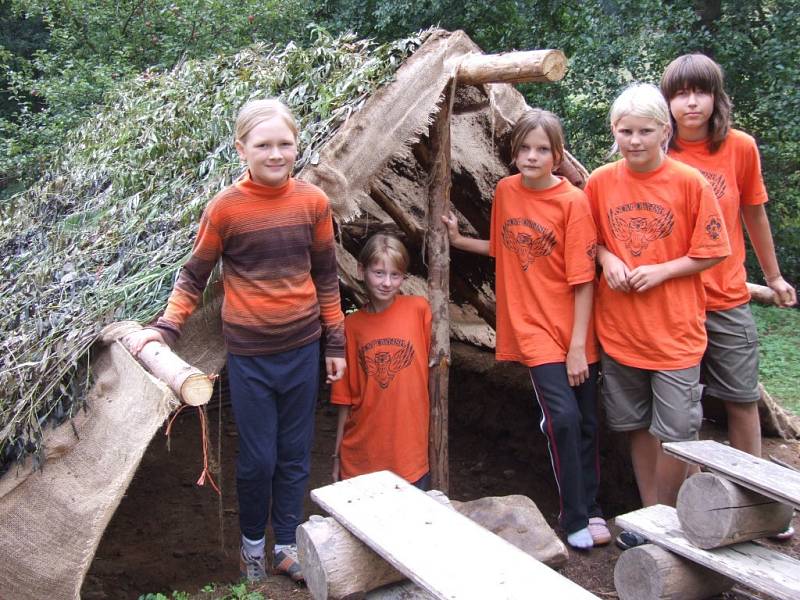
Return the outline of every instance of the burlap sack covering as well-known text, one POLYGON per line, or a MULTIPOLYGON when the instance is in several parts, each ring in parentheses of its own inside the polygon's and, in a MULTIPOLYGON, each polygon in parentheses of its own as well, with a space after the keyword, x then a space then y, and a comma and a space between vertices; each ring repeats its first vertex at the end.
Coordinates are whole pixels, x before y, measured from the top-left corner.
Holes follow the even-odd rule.
MULTIPOLYGON (((0 483, 0 600, 64 599, 79 598, 81 587, 103 533, 125 492, 152 438, 179 402, 166 385, 149 375, 118 341, 100 350, 92 365, 94 384, 87 399, 87 409, 71 421, 45 434, 47 460, 42 470, 33 471, 29 462, 11 470, 0 483)), ((224 358, 219 319, 220 296, 216 287, 211 288, 207 304, 193 315, 176 350, 187 361, 208 373, 218 371, 224 358)))

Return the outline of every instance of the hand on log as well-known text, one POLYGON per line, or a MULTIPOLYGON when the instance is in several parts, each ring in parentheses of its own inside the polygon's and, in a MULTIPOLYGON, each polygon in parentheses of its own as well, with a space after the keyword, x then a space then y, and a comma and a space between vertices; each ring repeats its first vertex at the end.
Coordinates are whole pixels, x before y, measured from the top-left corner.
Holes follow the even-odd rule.
POLYGON ((567 67, 567 60, 562 50, 534 50, 485 55, 481 54, 469 55, 461 61, 457 71, 457 83, 462 84, 548 82, 558 81, 564 77, 567 67))
POLYGON ((189 365, 174 353, 161 341, 155 341, 162 338, 155 330, 144 330, 137 322, 125 321, 112 324, 103 329, 101 336, 102 341, 106 343, 119 342, 139 360, 151 374, 165 383, 183 403, 194 406, 207 404, 213 392, 212 380, 198 369, 189 365), (148 334, 152 331, 156 336, 148 334))

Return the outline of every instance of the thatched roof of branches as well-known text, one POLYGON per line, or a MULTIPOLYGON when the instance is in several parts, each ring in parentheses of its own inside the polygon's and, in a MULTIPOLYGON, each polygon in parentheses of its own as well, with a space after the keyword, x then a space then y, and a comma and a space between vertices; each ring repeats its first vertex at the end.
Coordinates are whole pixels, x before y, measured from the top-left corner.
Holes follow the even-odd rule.
MULTIPOLYGON (((232 143, 232 124, 239 105, 254 97, 281 96, 298 116, 301 132, 300 177, 322 186, 331 197, 340 234, 340 273, 346 295, 358 302, 363 296, 353 259, 366 235, 387 228, 400 232, 416 256, 423 256, 429 162, 427 131, 441 95, 459 59, 480 51, 463 33, 429 32, 391 44, 379 45, 345 36, 333 39, 320 30, 310 48, 256 46, 230 57, 186 63, 167 73, 146 73, 122 86, 95 117, 73 132, 38 184, 1 208, 0 255, 0 323, 5 334, 0 351, 0 475, 15 461, 26 456, 39 463, 43 458, 42 431, 77 415, 92 381, 90 350, 104 324, 123 318, 148 322, 163 308, 178 268, 190 250, 200 213, 211 196, 234 180, 242 170, 232 143)), ((452 200, 466 229, 487 236, 492 187, 507 171, 509 126, 526 107, 522 96, 506 84, 457 87, 452 115, 452 200)), ((453 335, 459 339, 490 347, 494 344, 492 278, 485 262, 459 254, 453 266, 453 335)), ((185 341, 177 351, 207 369, 221 368, 221 351, 201 352, 199 346, 219 347, 217 330, 185 341)), ((421 258, 416 261, 406 291, 425 294, 425 266, 421 258)), ((586 174, 574 160, 565 165, 567 177, 581 184, 586 174)))

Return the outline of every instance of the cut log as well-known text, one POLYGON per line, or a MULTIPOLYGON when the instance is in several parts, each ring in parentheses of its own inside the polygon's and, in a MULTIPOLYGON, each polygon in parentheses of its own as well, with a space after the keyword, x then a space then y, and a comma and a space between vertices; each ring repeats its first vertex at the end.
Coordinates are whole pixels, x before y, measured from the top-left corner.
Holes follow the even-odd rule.
POLYGON ((615 521, 617 526, 639 533, 655 544, 731 578, 747 586, 782 600, 797 600, 800 596, 800 561, 764 546, 750 542, 743 542, 732 546, 710 550, 701 549, 688 541, 683 534, 674 508, 662 505, 655 505, 616 517, 615 521))
POLYGON ((784 531, 791 523, 793 508, 735 484, 720 476, 710 473, 698 473, 685 481, 680 489, 677 500, 677 514, 686 538, 700 548, 710 549, 765 537, 784 531))
MULTIPOLYGON (((325 518, 318 515, 313 515, 297 528, 297 543, 299 560, 302 565, 307 586, 314 600, 338 600, 363 598, 365 593, 387 585, 403 581, 407 578, 330 516, 325 518)), ((433 490, 427 494, 452 509, 449 499, 439 491, 433 490)), ((402 598, 399 592, 385 597, 402 598)))
POLYGON ((791 505, 800 511, 800 472, 794 471, 712 440, 664 443, 662 447, 665 453, 687 461, 702 465, 709 471, 720 475, 746 488, 782 503, 791 505))
POLYGON ((449 296, 450 247, 448 234, 442 218, 450 210, 451 166, 450 115, 453 86, 447 85, 441 101, 441 108, 429 130, 433 160, 429 190, 428 227, 426 240, 429 296, 432 315, 431 348, 430 359, 432 366, 429 377, 430 415, 429 438, 429 457, 432 487, 447 493, 449 488, 448 419, 448 393, 450 349, 449 296))
POLYGON ((541 82, 554 82, 563 78, 567 68, 567 60, 563 52, 559 50, 535 50, 529 51, 510 52, 499 54, 477 54, 469 55, 461 61, 457 71, 457 80, 459 84, 510 83, 541 82))
MULTIPOLYGON (((200 406, 208 403, 213 392, 212 380, 198 369, 189 365, 174 353, 165 345, 158 342, 148 342, 135 358, 154 376, 165 383, 182 402, 191 406, 200 406)), ((102 330, 100 336, 102 341, 107 344, 117 341, 130 352, 128 335, 142 329, 139 323, 131 321, 123 321, 109 325, 102 330)))
POLYGON ((621 554, 614 569, 614 584, 620 600, 702 600, 729 590, 735 585, 732 580, 722 575, 652 544, 646 544, 631 549, 621 554))
POLYGON ((775 294, 772 289, 766 286, 755 284, 749 282, 746 284, 751 296, 751 300, 761 304, 772 305, 776 304, 775 294))

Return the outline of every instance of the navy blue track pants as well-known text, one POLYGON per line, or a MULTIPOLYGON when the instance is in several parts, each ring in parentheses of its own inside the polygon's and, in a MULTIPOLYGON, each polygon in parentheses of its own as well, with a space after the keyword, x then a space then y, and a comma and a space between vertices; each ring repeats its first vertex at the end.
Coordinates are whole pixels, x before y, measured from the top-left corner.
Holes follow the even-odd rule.
POLYGON ((310 472, 310 458, 314 429, 314 415, 319 383, 319 341, 275 355, 247 356, 229 354, 227 364, 232 404, 238 431, 239 449, 236 473, 241 533, 253 541, 263 538, 270 515, 276 544, 295 544, 295 531, 303 517, 303 501, 310 472))
POLYGON ((581 386, 569 387, 565 363, 550 363, 529 368, 536 398, 542 413, 540 428, 547 438, 551 461, 560 497, 560 524, 567 533, 572 533, 587 526, 589 518, 603 515, 596 498, 599 482, 599 471, 597 393, 598 364, 589 365, 589 377, 581 386))

